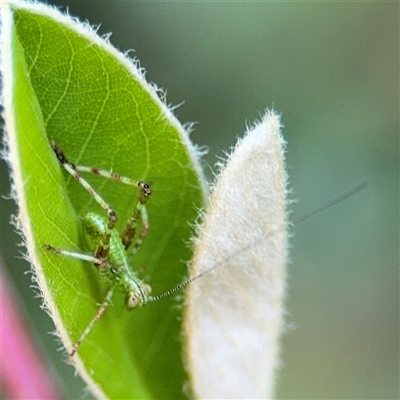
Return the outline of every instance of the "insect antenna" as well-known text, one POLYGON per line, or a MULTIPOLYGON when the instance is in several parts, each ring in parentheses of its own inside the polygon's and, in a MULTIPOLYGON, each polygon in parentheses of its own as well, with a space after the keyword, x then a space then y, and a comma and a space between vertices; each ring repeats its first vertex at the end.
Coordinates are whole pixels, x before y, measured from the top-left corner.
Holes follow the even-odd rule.
POLYGON ((239 249, 229 256, 205 270, 199 274, 179 284, 175 287, 159 295, 151 297, 148 301, 157 301, 166 297, 184 288, 194 281, 200 278, 221 266, 232 259, 236 256, 242 253, 252 247, 258 242, 262 240, 266 236, 261 236, 255 243, 254 241, 239 249))
MULTIPOLYGON (((238 255, 246 251, 257 244, 271 233, 269 231, 265 234, 260 236, 257 240, 247 244, 233 253, 229 256, 197 275, 179 284, 173 288, 159 295, 150 297, 148 300, 152 302, 157 301, 171 295, 187 286, 191 283, 216 269, 220 266, 231 260, 238 255)), ((312 211, 301 215, 293 221, 293 224, 298 224, 303 222, 315 215, 322 212, 351 197, 369 185, 366 181, 362 181, 346 191, 329 201, 321 205, 312 211)))
POLYGON ((225 260, 207 269, 198 275, 195 276, 185 281, 173 288, 159 295, 150 297, 148 300, 154 302, 162 299, 173 294, 174 293, 184 288, 194 281, 198 279, 215 269, 222 264, 228 260, 225 260))
POLYGON ((324 211, 345 200, 351 197, 369 185, 367 181, 362 181, 346 191, 329 201, 321 205, 309 213, 303 214, 294 220, 292 224, 298 224, 306 220, 319 213, 324 211))

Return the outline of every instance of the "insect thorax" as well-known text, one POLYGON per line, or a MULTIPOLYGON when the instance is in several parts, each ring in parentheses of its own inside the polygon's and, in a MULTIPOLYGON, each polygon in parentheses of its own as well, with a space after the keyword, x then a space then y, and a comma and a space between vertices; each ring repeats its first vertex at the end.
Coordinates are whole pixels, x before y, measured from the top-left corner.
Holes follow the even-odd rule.
POLYGON ((125 304, 131 309, 146 304, 151 290, 150 286, 138 279, 135 273, 130 267, 128 260, 127 253, 122 243, 118 233, 115 229, 109 229, 107 220, 94 213, 88 213, 82 220, 84 241, 88 251, 104 259, 105 263, 104 267, 100 267, 100 272, 103 279, 108 282, 113 282, 116 288, 126 295, 125 304))

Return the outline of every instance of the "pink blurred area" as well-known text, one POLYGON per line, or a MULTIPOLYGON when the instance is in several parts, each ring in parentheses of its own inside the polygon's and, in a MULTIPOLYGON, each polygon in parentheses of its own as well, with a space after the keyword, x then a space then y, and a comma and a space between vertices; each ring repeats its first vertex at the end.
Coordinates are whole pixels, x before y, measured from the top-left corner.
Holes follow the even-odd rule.
POLYGON ((24 320, 23 315, 19 309, 19 302, 12 289, 12 283, 5 274, 3 268, 1 268, 0 275, 0 371, 2 398, 11 399, 60 399, 61 397, 57 389, 56 385, 52 380, 52 374, 47 364, 45 359, 38 350, 35 340, 29 332, 28 325, 24 320))

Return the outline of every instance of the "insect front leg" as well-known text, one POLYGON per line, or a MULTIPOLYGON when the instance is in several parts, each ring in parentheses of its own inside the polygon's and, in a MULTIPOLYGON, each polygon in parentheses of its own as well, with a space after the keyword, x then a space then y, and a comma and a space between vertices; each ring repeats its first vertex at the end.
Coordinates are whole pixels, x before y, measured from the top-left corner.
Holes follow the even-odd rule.
MULTIPOLYGON (((71 362, 80 345, 92 329, 94 325, 102 316, 111 300, 113 292, 113 287, 107 291, 105 301, 101 305, 95 316, 83 332, 77 341, 73 345, 72 349, 69 354, 68 361, 71 362)), ((106 268, 106 264, 105 260, 97 258, 93 256, 86 254, 75 252, 68 251, 57 248, 45 243, 44 248, 47 250, 55 253, 65 257, 75 258, 80 260, 87 261, 99 266, 100 270, 104 272, 106 268)))
POLYGON ((68 362, 72 362, 73 358, 79 347, 90 332, 92 329, 95 323, 101 318, 110 302, 111 302, 111 298, 113 294, 113 288, 112 288, 107 291, 107 292, 105 300, 101 305, 98 311, 95 316, 91 321, 79 338, 73 345, 73 347, 70 353, 69 352, 68 362))
POLYGON ((106 261, 103 259, 87 254, 69 251, 54 247, 53 246, 49 244, 45 244, 44 247, 47 250, 66 257, 73 258, 81 260, 90 262, 100 267, 100 270, 104 270, 106 267, 106 261))

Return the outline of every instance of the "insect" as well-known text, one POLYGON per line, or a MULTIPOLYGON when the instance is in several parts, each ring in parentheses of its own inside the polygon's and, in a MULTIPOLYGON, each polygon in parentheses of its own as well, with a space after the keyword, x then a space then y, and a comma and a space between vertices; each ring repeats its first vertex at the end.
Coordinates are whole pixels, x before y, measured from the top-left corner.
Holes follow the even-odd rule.
MULTIPOLYGON (((144 306, 151 301, 156 301, 172 294, 220 266, 242 252, 247 250, 256 243, 250 243, 199 274, 179 284, 173 288, 157 296, 151 296, 151 286, 139 279, 129 264, 129 252, 135 253, 139 248, 148 232, 149 226, 146 204, 151 195, 151 188, 147 183, 122 176, 111 171, 91 167, 75 165, 68 160, 62 150, 51 140, 51 146, 58 160, 69 174, 83 186, 108 215, 108 220, 92 212, 87 213, 82 219, 84 241, 90 254, 69 251, 54 247, 48 243, 44 245, 45 249, 60 255, 93 263, 98 270, 102 279, 110 285, 103 302, 94 317, 73 346, 68 358, 71 362, 78 349, 97 321, 101 318, 110 302, 114 291, 118 290, 125 295, 125 304, 128 309, 144 306), (80 174, 80 172, 90 173, 114 180, 135 187, 139 189, 138 200, 131 215, 119 234, 115 228, 117 217, 115 212, 111 207, 80 174), (134 242, 139 221, 142 221, 142 229, 135 243, 134 242)), ((363 182, 313 211, 298 218, 294 223, 299 223, 353 195, 365 187, 367 183, 363 182)))
POLYGON ((107 292, 105 300, 100 307, 96 315, 74 345, 68 359, 72 359, 78 348, 95 324, 103 315, 115 289, 119 290, 125 294, 125 303, 128 309, 146 305, 147 301, 154 300, 150 297, 151 287, 139 279, 129 265, 126 251, 132 246, 132 253, 136 252, 146 235, 149 227, 146 204, 151 194, 151 189, 147 183, 131 179, 109 171, 91 167, 75 165, 68 161, 62 150, 51 139, 51 146, 57 158, 66 170, 70 174, 82 185, 106 212, 108 216, 108 221, 96 214, 89 212, 82 219, 84 241, 91 255, 56 248, 49 244, 45 244, 45 249, 64 256, 74 258, 93 263, 98 269, 102 279, 112 285, 107 292), (114 229, 117 219, 116 213, 111 207, 80 174, 80 172, 87 172, 118 181, 139 188, 138 202, 120 234, 114 229), (139 237, 133 246, 132 245, 140 219, 144 223, 139 237))
POLYGON ((92 212, 87 213, 82 219, 83 233, 83 238, 89 254, 70 251, 54 247, 50 244, 45 244, 44 248, 59 255, 93 263, 98 270, 102 279, 110 285, 104 300, 95 316, 74 344, 69 356, 70 362, 81 344, 92 329, 95 323, 101 318, 110 302, 114 291, 118 290, 125 295, 125 304, 128 309, 144 306, 151 301, 157 301, 178 291, 214 268, 208 270, 196 276, 157 296, 150 296, 151 288, 148 284, 139 279, 129 264, 129 252, 134 253, 138 250, 148 232, 149 224, 146 204, 151 195, 151 189, 147 183, 129 178, 110 171, 92 167, 76 165, 70 162, 60 148, 51 140, 51 148, 59 161, 67 172, 78 182, 83 186, 108 215, 108 220, 92 212), (111 207, 80 174, 80 172, 90 173, 114 180, 135 187, 139 188, 138 200, 131 215, 119 234, 115 228, 117 217, 115 212, 111 207), (140 219, 142 223, 142 229, 139 236, 133 244, 140 219))

